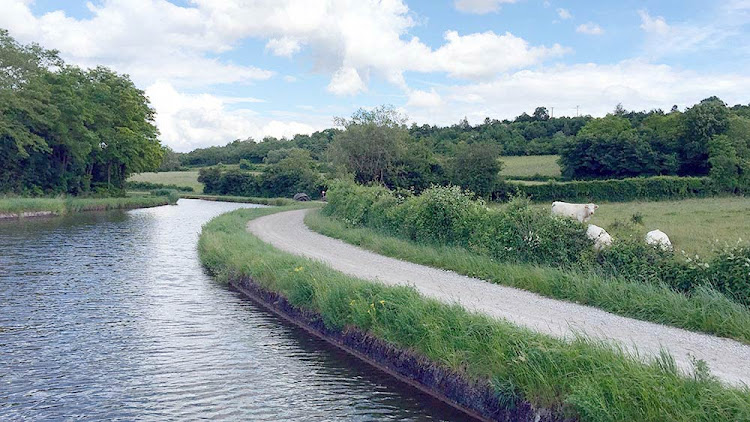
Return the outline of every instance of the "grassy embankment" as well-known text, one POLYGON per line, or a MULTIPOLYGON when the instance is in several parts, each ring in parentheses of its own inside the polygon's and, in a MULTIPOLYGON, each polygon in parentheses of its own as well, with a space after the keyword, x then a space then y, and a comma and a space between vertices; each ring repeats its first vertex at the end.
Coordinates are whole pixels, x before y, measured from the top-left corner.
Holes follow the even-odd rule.
POLYGON ((99 211, 117 209, 126 209, 152 207, 175 203, 176 199, 165 196, 134 196, 130 197, 104 198, 84 198, 68 197, 46 198, 6 197, 0 197, 0 214, 8 214, 15 215, 26 213, 47 212, 56 215, 61 215, 85 211, 99 211))
MULTIPOLYGON (((300 204, 300 202, 287 198, 276 198, 254 197, 233 196, 223 195, 214 195, 198 194, 182 193, 180 197, 188 199, 198 199, 212 201, 232 202, 239 203, 250 203, 275 206, 287 206, 295 204, 300 204)), ((323 202, 315 201, 309 204, 321 204, 323 202)))
POLYGON ((452 271, 491 282, 531 291, 549 297, 592 306, 617 314, 735 339, 750 345, 750 310, 715 291, 701 288, 689 296, 676 292, 665 286, 641 283, 526 264, 516 264, 504 263, 459 247, 430 245, 422 244, 390 236, 369 228, 349 228, 340 220, 312 212, 306 216, 305 222, 312 230, 364 248, 380 254, 420 264, 452 271))
POLYGON ((725 387, 710 377, 699 364, 695 373, 688 377, 679 374, 671 358, 667 354, 647 365, 609 346, 581 338, 568 342, 537 334, 508 323, 471 313, 456 305, 450 306, 423 297, 410 287, 391 287, 346 276, 318 262, 279 251, 248 233, 244 228, 250 219, 291 208, 237 210, 221 216, 205 225, 199 241, 199 251, 203 264, 223 282, 249 276, 264 289, 281 294, 296 307, 320 314, 326 326, 335 329, 355 327, 401 348, 411 350, 470 379, 490 381, 498 395, 508 398, 521 398, 530 402, 537 408, 549 409, 556 417, 566 416, 588 421, 674 420, 679 421, 747 420, 750 416, 750 390, 725 387))

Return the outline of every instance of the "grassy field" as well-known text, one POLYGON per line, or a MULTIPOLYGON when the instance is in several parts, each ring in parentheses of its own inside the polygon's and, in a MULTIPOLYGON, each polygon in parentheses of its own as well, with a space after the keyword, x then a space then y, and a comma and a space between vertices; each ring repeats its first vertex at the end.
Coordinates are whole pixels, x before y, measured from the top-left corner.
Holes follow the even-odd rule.
POLYGON ((99 211, 115 209, 126 209, 159 206, 169 204, 171 200, 164 196, 133 196, 121 198, 68 198, 64 197, 52 198, 0 197, 0 214, 18 214, 26 212, 51 212, 60 215, 84 211, 99 211))
POLYGON ((452 271, 491 282, 527 290, 549 297, 592 306, 614 313, 639 319, 732 338, 750 345, 750 310, 719 293, 708 289, 701 289, 689 296, 674 291, 665 286, 649 284, 526 264, 505 263, 458 247, 421 244, 391 236, 369 228, 350 228, 337 219, 314 212, 306 215, 305 222, 312 230, 380 254, 411 262, 452 271))
POLYGON ((620 421, 663 420, 682 421, 745 420, 750 414, 750 393, 747 388, 737 389, 725 387, 710 376, 702 365, 696 365, 695 373, 688 377, 680 374, 668 353, 647 364, 611 346, 579 337, 568 342, 537 334, 506 322, 471 313, 457 305, 448 305, 425 298, 407 286, 393 287, 349 277, 331 269, 323 263, 282 252, 259 240, 245 230, 247 221, 285 208, 251 210, 240 210, 220 216, 204 226, 199 242, 199 254, 204 265, 222 281, 250 276, 264 288, 284 296, 293 306, 318 313, 328 328, 341 330, 347 327, 355 327, 398 347, 416 352, 439 364, 473 379, 492 383, 498 395, 512 403, 515 398, 527 399, 536 409, 547 409, 553 416, 588 421, 620 421))
POLYGON ((700 198, 675 201, 608 203, 602 203, 590 222, 611 231, 616 231, 615 222, 631 221, 633 215, 640 215, 643 223, 634 225, 635 229, 642 235, 651 230, 658 229, 668 234, 677 252, 683 250, 690 254, 709 255, 715 243, 722 245, 726 243, 734 244, 740 239, 750 242, 750 197, 715 197, 711 198, 700 198))
POLYGON ((561 175, 560 167, 557 163, 558 155, 539 155, 537 156, 503 156, 500 160, 504 163, 504 167, 501 172, 501 175, 511 179, 515 176, 528 177, 537 175, 557 177, 561 175))
POLYGON ((135 181, 164 184, 173 184, 179 186, 188 186, 193 188, 196 193, 203 193, 203 184, 198 182, 198 169, 194 170, 169 172, 151 172, 136 174, 132 176, 127 180, 131 181, 135 181))

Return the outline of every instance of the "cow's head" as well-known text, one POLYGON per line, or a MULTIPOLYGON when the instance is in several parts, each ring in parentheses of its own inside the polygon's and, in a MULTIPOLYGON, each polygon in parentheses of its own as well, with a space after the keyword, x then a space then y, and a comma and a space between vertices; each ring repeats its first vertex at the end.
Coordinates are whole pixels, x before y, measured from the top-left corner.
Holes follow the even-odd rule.
POLYGON ((587 217, 588 216, 594 215, 596 208, 597 210, 599 206, 595 204, 591 203, 584 205, 587 217))

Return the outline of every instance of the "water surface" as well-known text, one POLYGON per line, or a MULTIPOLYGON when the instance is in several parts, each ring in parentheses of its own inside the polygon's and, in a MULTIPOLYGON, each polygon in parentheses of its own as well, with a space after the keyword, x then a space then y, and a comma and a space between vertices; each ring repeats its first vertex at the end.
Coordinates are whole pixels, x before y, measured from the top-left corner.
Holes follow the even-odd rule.
POLYGON ((0 420, 49 420, 72 419, 142 420, 209 419, 269 421, 390 420, 410 421, 433 420, 465 420, 463 415, 287 324, 205 274, 197 258, 196 243, 202 225, 214 216, 246 205, 181 199, 178 205, 122 212, 86 213, 61 218, 0 222, 0 420))

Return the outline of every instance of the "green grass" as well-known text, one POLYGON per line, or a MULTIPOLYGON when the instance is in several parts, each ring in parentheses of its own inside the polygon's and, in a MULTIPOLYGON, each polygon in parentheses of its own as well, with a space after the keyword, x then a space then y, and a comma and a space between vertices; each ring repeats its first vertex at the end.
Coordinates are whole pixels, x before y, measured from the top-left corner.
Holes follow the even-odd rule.
POLYGON ((750 344, 750 310, 715 291, 702 288, 689 297, 666 287, 605 277, 525 264, 513 264, 498 262, 489 257, 473 253, 458 247, 426 245, 389 236, 369 228, 349 228, 339 220, 314 212, 306 215, 305 222, 312 230, 364 248, 380 254, 424 265, 453 271, 469 276, 538 293, 545 296, 600 308, 613 313, 634 318, 727 337, 750 344))
POLYGON ((735 244, 740 238, 744 241, 750 240, 750 197, 713 197, 711 198, 699 198, 674 201, 612 203, 602 203, 590 222, 606 229, 614 231, 613 224, 617 221, 629 221, 634 214, 638 213, 642 216, 643 225, 634 225, 639 234, 643 235, 650 230, 659 229, 668 235, 674 246, 676 251, 684 250, 690 254, 709 255, 715 243, 724 244, 735 244))
POLYGON ((545 176, 559 177, 561 173, 560 167, 557 162, 559 156, 555 155, 539 155, 535 156, 504 156, 499 159, 505 164, 500 174, 510 179, 514 176, 527 177, 538 175, 545 176))
POLYGON ((289 208, 237 210, 216 218, 204 226, 199 242, 199 252, 203 264, 222 281, 250 276, 265 289, 279 293, 297 307, 313 311, 321 315, 325 324, 333 328, 356 327, 397 346, 423 355, 435 362, 464 374, 470 379, 489 380, 504 397, 515 396, 530 401, 535 407, 548 409, 556 416, 562 415, 586 421, 697 421, 748 420, 750 416, 750 390, 725 387, 708 375, 700 363, 692 376, 681 376, 668 354, 650 363, 643 363, 612 346, 580 338, 567 342, 531 332, 506 322, 471 313, 457 305, 448 305, 425 298, 409 287, 391 287, 346 276, 321 263, 282 252, 259 240, 244 229, 248 220, 289 208))
POLYGON ((203 184, 198 182, 199 169, 194 170, 167 172, 151 172, 136 174, 130 177, 127 181, 158 183, 168 185, 173 184, 179 186, 185 186, 192 187, 196 193, 203 193, 203 184))
POLYGON ((130 197, 106 198, 82 198, 68 197, 46 198, 4 197, 0 197, 0 214, 16 214, 26 212, 40 212, 48 211, 60 215, 86 211, 98 211, 116 209, 126 209, 158 206, 170 204, 170 200, 164 196, 132 196, 130 197))

